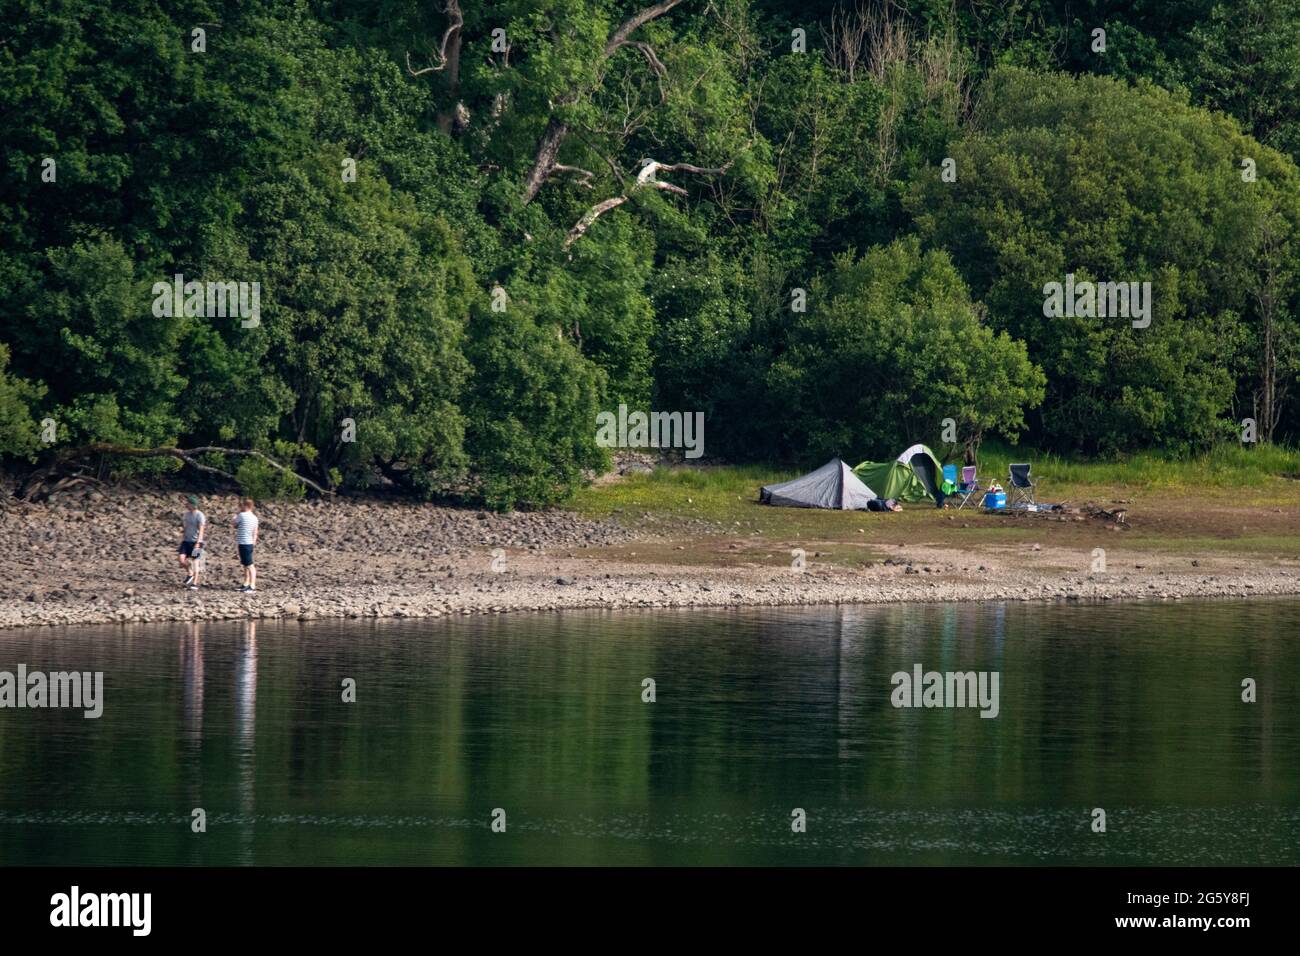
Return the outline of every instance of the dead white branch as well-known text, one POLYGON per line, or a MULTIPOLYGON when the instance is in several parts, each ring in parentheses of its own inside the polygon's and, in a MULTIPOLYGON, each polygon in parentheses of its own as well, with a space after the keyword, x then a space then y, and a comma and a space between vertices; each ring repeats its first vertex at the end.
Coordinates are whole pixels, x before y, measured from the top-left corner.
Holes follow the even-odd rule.
POLYGON ((552 173, 568 173, 579 177, 578 184, 585 188, 592 188, 591 181, 594 177, 594 173, 580 167, 562 164, 557 164, 552 167, 552 173))
POLYGON ((604 200, 591 207, 570 230, 564 243, 566 249, 582 236, 601 215, 627 202, 631 191, 648 187, 682 196, 688 196, 687 190, 675 184, 658 180, 657 173, 685 172, 700 175, 724 175, 734 163, 734 158, 720 167, 704 167, 686 163, 667 164, 648 159, 642 161, 643 165, 630 189, 622 195, 604 200))
POLYGON ((625 195, 613 197, 596 204, 585 213, 572 228, 566 238, 564 245, 566 249, 586 232, 589 227, 602 215, 612 209, 627 202, 629 197, 625 195))
MULTIPOLYGON (((534 199, 557 162, 560 147, 569 132, 569 126, 553 114, 550 118, 537 148, 534 161, 525 179, 523 193, 523 204, 528 204, 534 199)), ((603 65, 621 46, 629 44, 631 34, 641 26, 667 13, 680 4, 683 0, 662 0, 656 3, 641 9, 622 22, 609 36, 603 50, 599 67, 603 65)), ((577 90, 555 105, 571 106, 580 101, 583 93, 577 90)), ((656 71, 664 66, 652 49, 647 52, 644 48, 643 53, 656 71)))
POLYGON ((667 69, 659 58, 651 45, 643 41, 625 41, 624 45, 636 48, 641 52, 652 69, 661 80, 667 77, 667 69))
POLYGON ((444 12, 448 18, 448 25, 443 34, 437 53, 436 59, 431 55, 429 66, 417 70, 412 67, 409 52, 406 53, 406 65, 411 76, 416 77, 433 72, 440 72, 447 68, 450 61, 448 50, 453 40, 458 35, 464 24, 463 15, 460 9, 459 0, 447 0, 444 8, 444 12))

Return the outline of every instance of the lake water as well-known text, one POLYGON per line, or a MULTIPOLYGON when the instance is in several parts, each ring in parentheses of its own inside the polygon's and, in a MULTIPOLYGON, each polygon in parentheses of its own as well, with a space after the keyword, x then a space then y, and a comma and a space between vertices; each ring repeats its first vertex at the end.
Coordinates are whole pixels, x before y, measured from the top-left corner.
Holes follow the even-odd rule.
POLYGON ((103 671, 104 715, 86 720, 79 710, 0 709, 0 864, 1298 864, 1300 856, 1300 601, 1085 606, 967 605, 556 614, 434 621, 245 623, 0 631, 0 669, 103 671), (983 719, 978 708, 895 708, 891 674, 924 670, 997 672, 998 715, 983 719), (191 832, 192 809, 205 810, 207 832, 191 832), (1241 701, 1246 677, 1257 683, 1257 702, 1241 701), (344 679, 356 680, 356 702, 342 701, 344 679), (795 809, 806 812, 806 832, 792 832, 795 809), (1104 809, 1106 833, 1092 832, 1096 808, 1104 809), (655 702, 643 702, 644 679, 654 679, 655 702), (496 809, 505 813, 505 833, 490 827, 496 809))

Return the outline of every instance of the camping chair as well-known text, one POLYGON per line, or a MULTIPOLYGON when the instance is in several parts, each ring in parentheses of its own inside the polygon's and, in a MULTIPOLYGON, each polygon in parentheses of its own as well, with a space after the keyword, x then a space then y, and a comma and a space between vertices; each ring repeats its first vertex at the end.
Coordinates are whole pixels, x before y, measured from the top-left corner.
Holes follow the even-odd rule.
POLYGON ((1030 474, 1031 464, 1011 464, 1009 468, 1008 501, 1008 507, 1013 507, 1020 504, 1027 506, 1036 504, 1036 484, 1030 474))
POLYGON ((977 479, 977 466, 963 466, 961 474, 961 479, 957 486, 957 495, 960 499, 959 511, 967 505, 980 491, 977 479))
POLYGON ((945 498, 957 495, 957 490, 958 482, 956 465, 948 464, 942 465, 942 481, 940 490, 945 498))

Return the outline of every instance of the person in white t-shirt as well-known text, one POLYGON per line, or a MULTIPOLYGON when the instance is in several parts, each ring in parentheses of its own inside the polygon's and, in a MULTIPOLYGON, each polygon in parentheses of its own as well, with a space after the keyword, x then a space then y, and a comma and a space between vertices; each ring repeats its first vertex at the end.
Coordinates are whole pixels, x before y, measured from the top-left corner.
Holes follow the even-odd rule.
POLYGON ((234 524, 241 565, 244 571, 244 583, 239 591, 251 593, 256 591, 256 572, 253 555, 258 536, 258 519, 254 512, 254 501, 250 498, 243 498, 241 504, 241 510, 234 520, 234 524))

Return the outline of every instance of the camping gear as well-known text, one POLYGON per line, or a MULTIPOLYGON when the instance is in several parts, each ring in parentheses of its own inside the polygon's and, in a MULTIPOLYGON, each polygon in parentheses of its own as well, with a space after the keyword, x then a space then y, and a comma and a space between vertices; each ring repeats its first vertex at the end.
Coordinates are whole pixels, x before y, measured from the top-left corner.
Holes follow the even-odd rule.
POLYGON ((983 507, 987 510, 1005 510, 1007 506, 1007 494, 1003 492, 988 491, 984 496, 983 501, 983 507))
POLYGON ((1036 484, 1030 474, 1031 464, 1009 464, 1009 500, 1012 507, 1032 505, 1036 503, 1036 484))
POLYGON ((1117 524, 1126 524, 1127 508, 1118 508, 1111 511, 1092 504, 1087 504, 1083 506, 1083 511, 1088 517, 1111 521, 1117 524))
POLYGON ((869 501, 877 496, 841 459, 834 458, 819 469, 790 481, 762 487, 759 500, 765 504, 777 506, 856 510, 866 509, 869 501))
POLYGON ((979 491, 976 466, 963 466, 961 473, 961 478, 957 486, 957 495, 960 499, 959 511, 966 506, 979 491))
POLYGON ((957 492, 958 485, 957 470, 957 466, 953 464, 946 464, 942 466, 943 478, 941 489, 945 497, 954 496, 957 492))
POLYGON ((893 461, 883 462, 863 462, 853 469, 854 473, 882 497, 908 502, 924 501, 928 498, 941 505, 942 493, 940 486, 942 467, 929 448, 922 444, 917 444, 910 447, 893 461))

